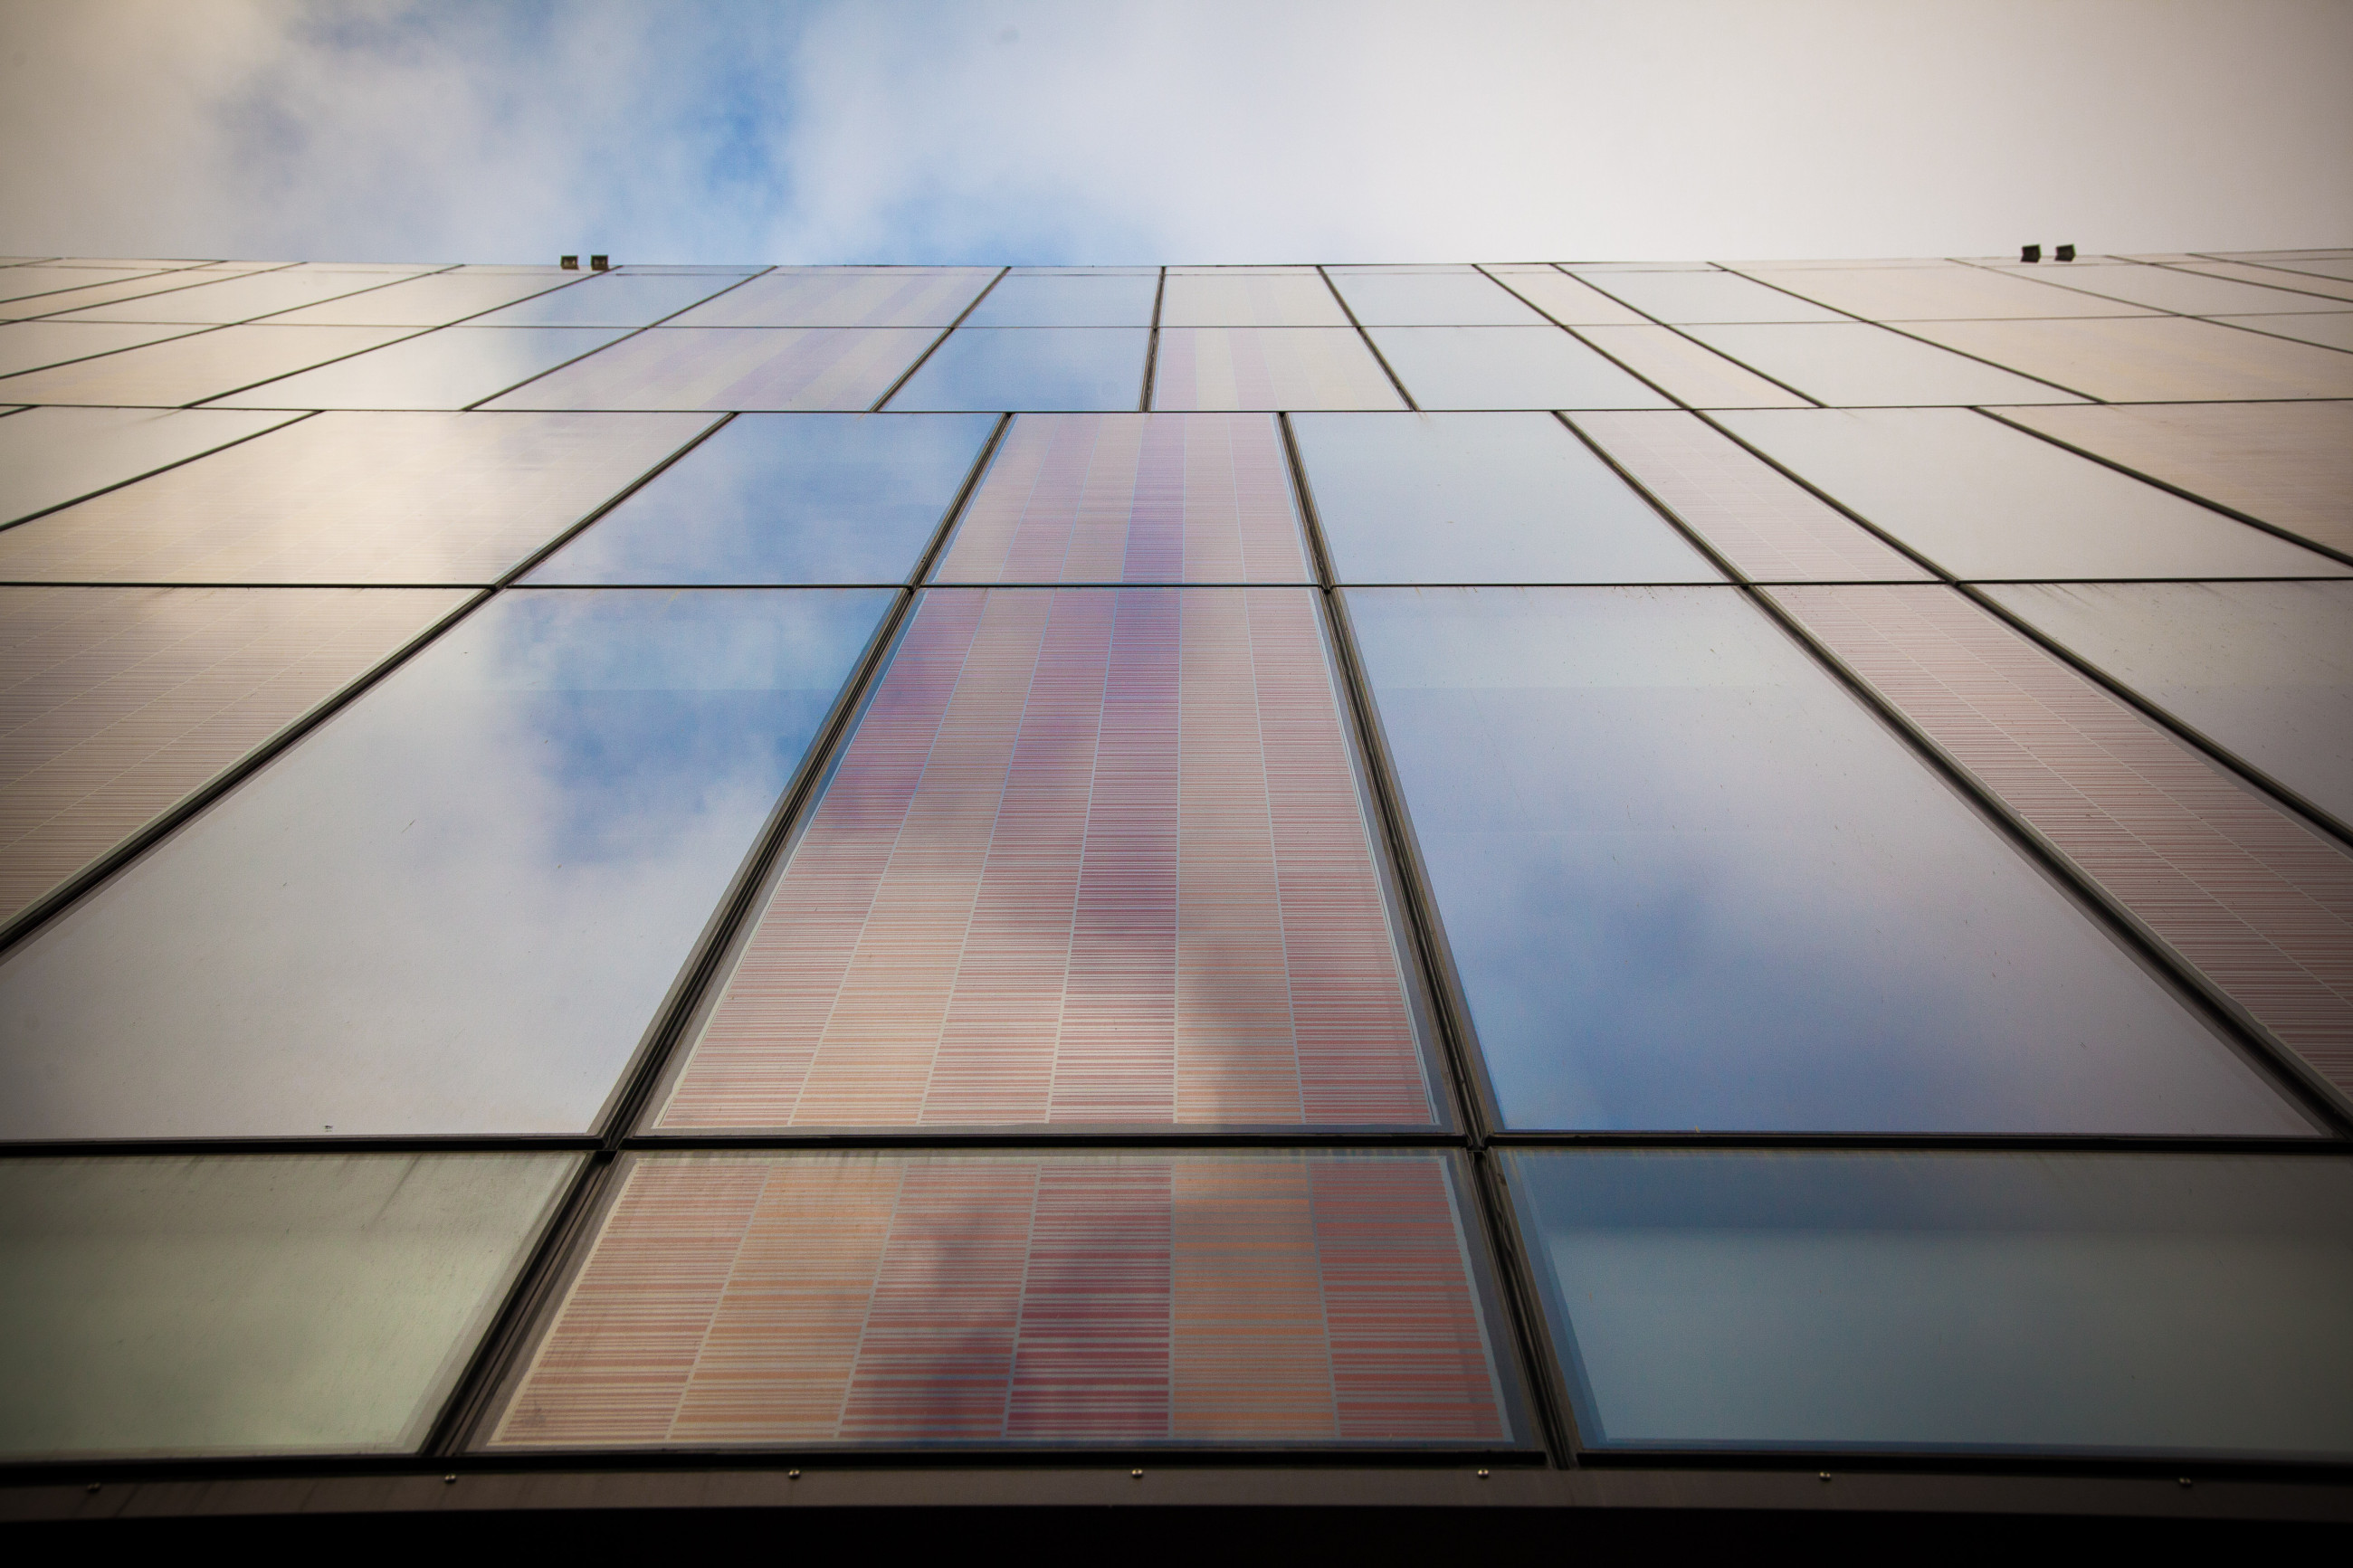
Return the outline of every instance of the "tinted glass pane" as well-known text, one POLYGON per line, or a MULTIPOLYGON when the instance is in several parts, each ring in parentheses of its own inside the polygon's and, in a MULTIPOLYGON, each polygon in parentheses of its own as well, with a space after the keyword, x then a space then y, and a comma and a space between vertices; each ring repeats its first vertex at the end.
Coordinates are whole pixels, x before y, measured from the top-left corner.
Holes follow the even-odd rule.
POLYGON ((1992 585, 1991 596, 2089 662, 2344 821, 2353 823, 2353 584, 2315 583, 1992 585))
POLYGON ((0 320, 37 317, 152 295, 202 281, 205 275, 192 276, 72 268, 13 268, 8 289, 15 296, 0 303, 0 320))
POLYGON ((1710 322, 1807 322, 1841 321, 1840 313, 1754 280, 1725 271, 1650 271, 1610 274, 1597 279, 1599 287, 1656 320, 1672 323, 1710 322))
POLYGON ((2343 1458, 2353 1452, 2353 1356, 2341 1324, 2353 1278, 2353 1173, 2345 1161, 2062 1154, 1558 1152, 1504 1155, 1585 1444, 1611 1447, 2009 1450, 2343 1458))
POLYGON ((619 329, 555 328, 453 329, 422 334, 385 348, 257 387, 219 402, 222 406, 375 409, 459 409, 486 399, 622 336, 619 329))
POLYGON ((1093 327, 1151 326, 1158 284, 1158 270, 1082 272, 1028 272, 1016 269, 990 289, 966 321, 974 327, 1093 327))
POLYGON ((2277 276, 2273 287, 2153 266, 2073 266, 2048 280, 2088 293, 2187 315, 2310 310, 2320 302, 2312 293, 2298 290, 2292 277, 2277 276))
POLYGON ((1695 408, 1808 406, 1805 399, 1678 332, 1659 325, 1584 328, 1583 335, 1590 343, 1681 401, 1695 408))
POLYGON ((698 307, 679 320, 679 325, 702 327, 947 327, 997 274, 997 268, 815 268, 774 269, 698 307))
POLYGON ((1351 589, 1348 605, 1493 1090, 1512 1127, 1994 1131, 2305 1131, 2305 1121, 1733 589, 1351 589))
POLYGON ((1725 412, 1722 424, 1955 574, 1966 578, 2070 578, 2343 575, 2348 569, 2294 544, 1968 410, 1916 410, 1725 412))
POLYGON ((186 334, 197 329, 186 326, 111 324, 42 321, 0 324, 0 375, 7 375, 186 334))
POLYGON ((1304 415, 1293 424, 1336 576, 1344 581, 1378 583, 1720 581, 1720 574, 1556 419, 1547 414, 1455 414, 1425 415, 1304 415))
MULTIPOLYGON (((2040 279, 1961 265, 1889 267, 1745 268, 1757 279, 1873 321, 2092 316, 2144 314, 2142 308, 2071 292, 2040 279)), ((2064 276, 2049 281, 2065 283, 2064 276)))
POLYGON ((1471 268, 1393 269, 1335 268, 1329 273, 1359 322, 1367 325, 1540 325, 1544 318, 1491 279, 1471 268))
POLYGON ((1570 326, 1643 324, 1647 319, 1585 282, 1548 267, 1492 267, 1486 269, 1505 288, 1523 298, 1552 320, 1570 326))
POLYGON ((501 409, 663 409, 862 412, 871 407, 937 336, 930 329, 704 329, 664 326, 637 334, 501 397, 491 406, 501 409))
MULTIPOLYGON (((2112 403, 2242 399, 2353 398, 2353 355, 2191 319, 2150 317, 2058 321, 1961 321, 1920 323, 1906 330, 2112 403)), ((2015 396, 1991 392, 1970 402, 2064 402, 2051 395, 2015 396)))
POLYGON ((1174 410, 1401 409, 1405 405, 1387 374, 1354 328, 1162 328, 1155 364, 1153 406, 1174 410))
POLYGON ((2253 406, 2221 404, 2138 408, 2003 409, 2003 416, 2133 469, 2346 552, 2353 553, 2353 403, 2303 403, 2253 406))
POLYGON ((886 590, 525 591, 505 595, 448 633, 158 849, 14 951, 0 975, 0 1133, 18 1137, 580 1131, 596 1115, 891 597, 886 590))
MULTIPOLYGON (((159 268, 101 270, 35 265, 8 268, 5 277, 0 277, 0 301, 32 299, 100 285, 157 278, 159 268)), ((149 285, 158 289, 174 286, 168 278, 149 285)), ((60 302, 48 309, 68 309, 71 306, 60 302)))
POLYGON ((2328 313, 2308 314, 2289 314, 2214 318, 2218 322, 2274 334, 2353 353, 2353 311, 2341 310, 2328 313))
POLYGON ((1345 327, 1348 321, 1320 271, 1312 268, 1172 269, 1168 269, 1162 304, 1162 327, 1345 327))
MULTIPOLYGON (((330 413, 303 421, 0 532, 0 580, 86 582, 490 584, 623 489, 705 427, 707 416, 459 415, 330 413)), ((189 417, 245 418, 200 411, 189 417)))
POLYGON ((704 274, 629 273, 596 276, 578 285, 544 293, 480 318, 480 325, 639 326, 665 318, 712 295, 740 280, 734 276, 704 274))
POLYGON ((747 415, 733 420, 569 542, 529 575, 534 584, 784 584, 903 582, 940 524, 994 424, 989 416, 747 415))
POLYGON ((964 329, 950 336, 890 402, 896 410, 1133 410, 1140 401, 1149 332, 1143 329, 964 329))
POLYGON ((1549 325, 1536 328, 1403 327, 1375 329, 1370 335, 1419 406, 1428 409, 1667 407, 1670 403, 1564 331, 1549 325))
POLYGON ((466 268, 456 271, 405 279, 385 287, 306 307, 287 318, 295 324, 434 326, 457 321, 555 289, 585 282, 578 275, 553 268, 509 269, 466 268))
MULTIPOLYGON (((280 270, 227 278, 76 311, 70 319, 97 321, 228 323, 291 310, 396 282, 398 275, 280 270)), ((369 321, 337 324, 404 324, 369 321)), ((177 281, 195 284, 199 279, 190 277, 177 281)))
MULTIPOLYGON (((1855 322, 1841 324, 1753 324, 1691 327, 1692 335, 1747 365, 1823 403, 1841 406, 2073 402, 2082 400, 2065 392, 1872 325, 1855 322)), ((1946 324, 1931 323, 1918 329, 1924 335, 1936 336, 1946 324)), ((2038 365, 2019 365, 2035 375, 2051 374, 2038 365)), ((1959 342, 1966 351, 1984 354, 1985 350, 1959 342)), ((1985 354, 2004 363, 2017 363, 2000 355, 1985 354)))
POLYGON ((413 1451, 422 1440, 580 1157, 569 1154, 368 1154, 6 1161, 0 1169, 0 1451, 19 1458, 133 1455, 413 1451))
POLYGON ((12 521, 113 486, 285 423, 289 415, 203 410, 173 411, 58 407, 28 409, 0 424, 0 522, 12 521))
POLYGON ((293 327, 264 324, 225 327, 0 380, 0 401, 109 405, 177 406, 195 403, 406 337, 403 328, 293 327))
POLYGON ((1271 416, 1161 415, 1027 415, 1018 417, 934 573, 943 583, 1300 583, 1312 581, 1279 434, 1271 416))
POLYGON ((1127 1154, 1051 1156, 831 1154, 647 1156, 635 1161, 491 1437, 491 1447, 990 1445, 1504 1447, 1523 1440, 1516 1377, 1464 1237, 1478 1225, 1452 1162, 1441 1154, 1127 1154), (674 1239, 686 1229, 703 1241, 691 1256, 674 1239), (696 1354, 704 1344, 741 1346, 740 1354, 696 1354))

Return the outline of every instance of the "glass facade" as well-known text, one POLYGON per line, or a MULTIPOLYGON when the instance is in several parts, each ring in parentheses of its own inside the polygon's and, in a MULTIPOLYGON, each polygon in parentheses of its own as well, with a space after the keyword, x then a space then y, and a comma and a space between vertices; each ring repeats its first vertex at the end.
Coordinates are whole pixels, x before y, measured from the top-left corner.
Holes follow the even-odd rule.
POLYGON ((1705 1487, 1733 1464, 1823 1479, 1856 1462, 2174 1478, 2198 1465, 2339 1476, 2353 1439, 2353 392, 2344 253, 2084 261, 1060 268, 497 268, 0 262, 0 1452, 35 1480, 111 1464, 552 1468, 1092 1465, 1128 1486, 1152 1463, 1498 1481, 1633 1465, 1705 1487))

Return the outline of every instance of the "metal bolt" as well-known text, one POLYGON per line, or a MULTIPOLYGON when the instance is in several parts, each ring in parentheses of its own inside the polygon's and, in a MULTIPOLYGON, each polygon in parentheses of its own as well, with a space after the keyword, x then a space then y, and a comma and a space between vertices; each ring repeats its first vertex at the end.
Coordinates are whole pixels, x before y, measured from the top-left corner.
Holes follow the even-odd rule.
POLYGON ((86 1489, 88 1493, 95 1494, 100 1490, 100 1483, 94 1481, 87 1484, 86 1489))
POLYGON ((1475 1472, 1477 1479, 1489 1479, 1490 1471, 1484 1468, 1481 1468, 1475 1472))
POLYGON ((797 1480, 801 1476, 801 1472, 798 1468, 787 1470, 787 1479, 792 1480, 797 1480))
POLYGON ((2190 1478, 2184 1477, 2179 1479, 2179 1486, 2184 1489, 2190 1489, 2193 1483, 2190 1478))
POLYGON ((459 1478, 455 1474, 446 1474, 442 1479, 445 1485, 449 1484, 455 1484, 459 1478))
POLYGON ((1141 1468, 1131 1470, 1131 1475, 1132 1479, 1142 1479, 1145 1473, 1141 1468))
POLYGON ((1830 1483, 1832 1479, 1831 1472, 1819 1472, 1819 1479, 1824 1483, 1830 1483))

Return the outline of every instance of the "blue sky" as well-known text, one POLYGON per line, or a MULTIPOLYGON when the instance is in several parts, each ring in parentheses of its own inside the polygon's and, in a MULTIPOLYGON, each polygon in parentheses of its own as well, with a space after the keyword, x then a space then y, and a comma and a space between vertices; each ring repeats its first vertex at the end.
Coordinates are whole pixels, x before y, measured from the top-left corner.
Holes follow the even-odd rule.
POLYGON ((2353 5, 2336 0, 1607 0, 1191 4, 1062 3, 409 0, 334 5, 271 0, 0 0, 0 126, 12 151, 0 179, 0 249, 34 254, 543 261, 561 251, 605 250, 626 261, 1276 261, 1989 254, 2031 239, 2125 253, 2339 245, 2353 240, 2353 5))

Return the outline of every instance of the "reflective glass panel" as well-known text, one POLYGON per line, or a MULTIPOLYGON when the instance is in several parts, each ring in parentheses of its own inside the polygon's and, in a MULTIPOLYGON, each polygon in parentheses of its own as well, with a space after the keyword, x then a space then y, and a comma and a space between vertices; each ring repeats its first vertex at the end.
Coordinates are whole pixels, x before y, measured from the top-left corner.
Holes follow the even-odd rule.
POLYGON ((1383 327, 1369 333, 1419 407, 1430 409, 1518 409, 1671 406, 1666 400, 1560 329, 1547 325, 1532 328, 1451 327, 1383 327))
POLYGON ((1017 268, 991 288, 965 321, 973 327, 1150 327, 1159 284, 1157 269, 1086 271, 1028 270, 1017 268))
POLYGON ((1404 402, 1358 332, 1345 326, 1294 328, 1163 328, 1159 333, 1152 406, 1173 410, 1403 409, 1404 402))
POLYGON ((1520 296, 1554 321, 1569 326, 1644 324, 1646 318, 1585 282, 1549 267, 1492 267, 1487 268, 1504 288, 1520 296))
POLYGON ((2353 584, 2334 583, 2204 583, 2200 584, 1998 584, 1987 590, 1996 600, 2095 667, 2347 823, 2353 823, 2353 584))
POLYGON ((1542 316, 1485 276, 1467 267, 1445 268, 1329 268, 1329 274, 1358 321, 1365 325, 1541 325, 1542 316))
POLYGON ((712 329, 664 326, 637 334, 518 389, 490 405, 501 409, 659 409, 863 412, 881 397, 938 335, 929 329, 712 329))
POLYGON ((459 606, 467 595, 459 590, 252 589, 0 586, 0 787, 9 805, 0 822, 0 923, 5 922, 328 697, 459 606))
POLYGON ((2259 405, 2211 404, 2146 407, 2005 408, 2005 417, 2127 468, 2347 553, 2353 553, 2353 402, 2259 405))
POLYGON ((478 325, 588 326, 642 326, 680 311, 739 281, 736 276, 720 274, 670 273, 610 273, 593 277, 579 285, 546 292, 477 319, 478 325))
POLYGON ((889 590, 513 590, 475 613, 128 870, 16 947, 0 969, 0 1135, 15 1138, 582 1131, 599 1112, 891 598, 889 590))
MULTIPOLYGON (((2112 403, 2353 397, 2353 354, 2182 317, 2147 317, 2073 321, 1925 322, 1907 329, 1930 339, 2112 403)), ((1995 403, 2069 402, 2051 395, 2012 396, 1990 391, 1968 401, 1995 403)))
POLYGON ((659 1104, 656 1130, 879 1128, 1440 1125, 1443 1112, 1429 1089, 1414 984, 1402 963, 1313 589, 955 589, 928 590, 659 1104))
POLYGON ((1680 333, 1661 325, 1584 328, 1582 334, 1588 342, 1674 397, 1694 407, 1807 407, 1807 400, 1680 333))
MULTIPOLYGON (((10 268, 0 278, 0 300, 10 301, 44 296, 112 282, 122 282, 154 277, 158 269, 96 270, 35 264, 10 268)), ((153 286, 163 288, 172 286, 168 280, 153 286)), ((71 308, 61 303, 51 309, 71 308)))
MULTIPOLYGON (((1694 325, 1691 334, 1733 358, 1823 403, 1838 406, 2077 402, 2073 395, 1867 323, 1694 325)), ((1931 337, 1953 323, 1930 323, 1917 330, 1931 337)), ((2036 374, 2049 374, 2037 367, 2021 366, 2036 374)), ((1968 353, 1985 353, 1962 342, 1968 353)))
POLYGON ((1611 1448, 1897 1450, 2198 1455, 2342 1460, 2353 1454, 2353 1343, 2342 1331, 2353 1280, 2353 1166, 2341 1160, 2150 1155, 1883 1152, 1546 1152, 1505 1153, 1508 1177, 1585 1445, 1611 1448))
POLYGON ((1838 312, 1732 272, 1719 271, 1656 271, 1613 273, 1599 279, 1599 287, 1656 320, 1672 323, 1715 322, 1831 322, 1844 319, 1838 312))
MULTIPOLYGON (((90 321, 230 323, 283 311, 400 281, 399 275, 280 270, 223 278, 190 287, 77 310, 65 319, 90 321)), ((333 324, 406 324, 368 321, 333 324)))
POLYGON ((464 1153, 16 1159, 0 1163, 0 1451, 14 1458, 413 1451, 421 1444, 581 1157, 575 1154, 464 1153))
POLYGON ((1292 422, 1335 574, 1342 581, 1370 583, 1585 582, 1716 582, 1721 575, 1556 418, 1540 413, 1302 416, 1292 422))
POLYGON ((2308 311, 2320 303, 2311 292, 2296 290, 2295 279, 2280 274, 2272 287, 2156 266, 2098 265, 2069 267, 2046 280, 2092 294, 2186 315, 2308 311))
POLYGON ((0 580, 161 583, 491 584, 628 487, 706 427, 708 416, 690 415, 466 415, 327 413, 0 532, 0 580))
POLYGON ((994 424, 990 416, 746 415, 730 422, 535 568, 526 581, 540 584, 880 584, 903 581, 938 528, 994 424))
POLYGON ((7 375, 187 334, 195 329, 186 326, 114 324, 40 321, 0 324, 0 375, 7 375))
POLYGON ((237 411, 31 407, 0 423, 0 523, 52 508, 281 425, 292 416, 237 411))
POLYGON ((2074 293, 2049 284, 2069 281, 2064 276, 2048 279, 1961 265, 1868 268, 1744 268, 1756 279, 1842 310, 1873 321, 2063 317, 2142 314, 2142 308, 2074 293))
POLYGON ((2226 256, 2225 260, 2243 266, 2249 263, 2268 271, 2283 272, 2282 286, 2308 288, 2300 279, 2312 279, 2353 283, 2353 255, 2342 250, 2313 252, 2246 253, 2226 256))
POLYGON ((942 344, 890 402, 894 410, 1134 410, 1141 400, 1149 331, 1144 329, 961 329, 942 344))
POLYGON ((624 335, 619 329, 555 328, 454 328, 423 334, 377 351, 273 382, 217 401, 223 406, 374 409, 459 409, 488 398, 624 335))
POLYGON ((1720 423, 1958 577, 2010 579, 2345 575, 2353 569, 1973 412, 1960 409, 1726 411, 1720 423))
POLYGON ((491 1435, 490 1448, 1022 1446, 1502 1448, 1527 1441, 1506 1330, 1466 1238, 1480 1224, 1455 1159, 1440 1153, 1127 1153, 1078 1154, 696 1154, 636 1157, 491 1435))
POLYGON ((679 317, 678 325, 699 327, 925 327, 935 330, 949 326, 997 272, 996 268, 813 268, 770 270, 679 317))
POLYGON ((1299 583, 1313 582, 1276 422, 1267 415, 1133 414, 1018 416, 934 572, 941 583, 1299 583))
POLYGON ((1493 1094, 1512 1128, 2306 1134, 2306 1121, 1738 593, 1731 588, 1350 589, 1346 600, 1493 1094))
POLYGON ((13 296, 0 302, 0 319, 19 319, 41 316, 145 296, 202 281, 205 276, 175 277, 172 275, 57 268, 10 268, 5 289, 0 290, 13 296))
POLYGON ((2353 311, 2337 311, 2326 313, 2271 315, 2214 318, 2219 323, 2284 336, 2346 352, 2353 352, 2353 311))
POLYGON ((436 326, 457 321, 552 289, 585 282, 578 274, 546 268, 506 270, 469 267, 455 271, 404 279, 385 287, 310 306, 283 318, 292 324, 436 326))
POLYGON ((1345 327, 1350 323, 1322 274, 1313 267, 1269 268, 1168 268, 1161 309, 1161 327, 1345 327))
POLYGON ((0 380, 0 400, 43 404, 167 406, 190 405, 394 342, 408 334, 403 329, 247 324, 195 333, 0 380))

